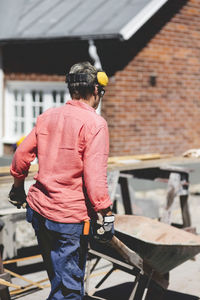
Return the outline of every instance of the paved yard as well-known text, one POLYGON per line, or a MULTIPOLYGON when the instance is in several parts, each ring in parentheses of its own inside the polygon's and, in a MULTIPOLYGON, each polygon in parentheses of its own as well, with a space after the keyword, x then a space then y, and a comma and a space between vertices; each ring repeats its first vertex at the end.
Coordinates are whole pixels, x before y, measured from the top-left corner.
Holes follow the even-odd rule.
MULTIPOLYGON (((191 300, 200 299, 200 254, 193 260, 189 260, 174 269, 170 273, 170 280, 169 291, 166 293, 165 300, 174 300, 191 300)), ((86 297, 86 299, 124 300, 128 299, 132 289, 132 285, 134 278, 133 276, 121 271, 115 271, 100 287, 98 291, 95 291, 95 286, 111 267, 109 262, 102 260, 91 276, 89 290, 93 296, 89 297, 86 297)), ((142 190, 140 187, 145 185, 143 185, 135 187, 136 182, 133 183, 132 203, 135 213, 140 214, 148 215, 151 217, 155 217, 161 213, 164 203, 165 203, 166 191, 162 186, 157 186, 155 190, 150 190, 147 188, 142 190)), ((190 209, 192 220, 192 225, 197 228, 197 233, 200 234, 200 184, 197 183, 199 177, 193 175, 194 180, 191 185, 190 190, 190 209)), ((30 240, 30 237, 34 243, 34 234, 30 227, 28 229, 27 222, 23 221, 17 225, 17 235, 19 246, 20 242, 24 246, 29 246, 30 240)), ((42 290, 35 289, 23 294, 12 296, 11 299, 30 300, 45 300, 48 296, 50 289, 51 288, 47 287, 42 290)), ((23 275, 30 280, 39 281, 47 279, 46 273, 41 266, 41 260, 36 260, 33 265, 33 269, 26 274, 23 275)), ((10 186, 10 185, 4 183, 1 187, 1 196, 0 209, 10 207, 7 201, 7 196, 10 186)), ((181 221, 179 202, 176 198, 173 209, 172 218, 175 223, 181 221)), ((29 284, 17 278, 13 278, 11 282, 23 286, 29 284)), ((119 207, 122 213, 124 212, 119 200, 119 207)), ((49 281, 45 281, 40 284, 47 285, 49 281)), ((28 187, 29 183, 27 183, 27 189, 28 187)))

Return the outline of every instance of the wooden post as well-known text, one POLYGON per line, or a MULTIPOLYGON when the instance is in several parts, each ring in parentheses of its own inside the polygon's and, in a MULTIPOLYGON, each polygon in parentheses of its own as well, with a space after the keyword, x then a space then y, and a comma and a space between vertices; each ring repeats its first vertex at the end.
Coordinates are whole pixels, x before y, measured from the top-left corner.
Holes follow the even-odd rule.
POLYGON ((125 214, 133 214, 132 209, 130 196, 128 184, 128 178, 124 177, 119 176, 119 181, 121 188, 122 195, 123 201, 124 206, 125 214))
MULTIPOLYGON (((3 300, 10 300, 10 296, 8 288, 9 287, 3 284, 0 284, 0 299, 3 300)), ((4 273, 4 269, 2 259, 2 255, 0 251, 0 279, 2 279, 8 282, 12 281, 11 280, 11 278, 9 274, 8 273, 4 273)), ((0 231, 1 232, 5 224, 3 223, 5 222, 1 222, 0 231)), ((3 282, 2 280, 1 282, 3 282)))
POLYGON ((190 227, 191 225, 191 220, 189 211, 188 202, 188 195, 180 195, 180 202, 182 213, 183 224, 183 228, 186 227, 190 227))
POLYGON ((180 174, 176 173, 170 173, 169 179, 168 182, 168 186, 167 197, 166 206, 162 217, 161 218, 161 222, 169 224, 171 224, 171 216, 172 208, 174 201, 175 197, 177 196, 179 192, 181 187, 181 183, 180 178, 181 180, 180 174))
MULTIPOLYGON (((0 285, 0 299, 3 300, 9 300, 11 299, 10 296, 9 292, 8 287, 4 285, 0 285)), ((4 271, 1 255, 0 253, 0 278, 6 280, 6 281, 10 281, 10 275, 6 273, 4 273, 4 271)))
POLYGON ((189 180, 189 174, 185 173, 187 174, 182 174, 181 178, 182 190, 181 188, 180 199, 180 203, 182 214, 183 224, 183 228, 187 227, 191 227, 191 221, 188 202, 188 198, 189 180))

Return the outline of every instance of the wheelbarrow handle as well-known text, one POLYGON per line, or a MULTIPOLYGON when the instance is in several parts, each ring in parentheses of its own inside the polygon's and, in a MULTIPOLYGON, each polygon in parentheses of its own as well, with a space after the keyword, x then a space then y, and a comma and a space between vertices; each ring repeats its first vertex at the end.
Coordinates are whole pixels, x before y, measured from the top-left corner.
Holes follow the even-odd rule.
POLYGON ((136 267, 142 271, 143 271, 143 260, 139 255, 129 248, 121 241, 115 236, 114 235, 109 243, 125 260, 128 263, 136 267))

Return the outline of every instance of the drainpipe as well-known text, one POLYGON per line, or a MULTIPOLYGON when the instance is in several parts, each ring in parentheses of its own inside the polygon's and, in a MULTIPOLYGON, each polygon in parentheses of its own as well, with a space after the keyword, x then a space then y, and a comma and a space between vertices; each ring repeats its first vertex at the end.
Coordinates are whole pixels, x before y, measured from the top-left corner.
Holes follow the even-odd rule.
MULTIPOLYGON (((97 49, 95 45, 93 40, 89 40, 89 47, 88 51, 90 56, 94 62, 94 65, 97 70, 101 70, 102 68, 102 67, 99 56, 97 52, 97 49)), ((101 112, 101 100, 98 107, 96 110, 96 111, 100 116, 101 112)))
POLYGON ((3 134, 3 118, 4 120, 3 111, 3 95, 4 81, 3 64, 3 58, 2 49, 0 46, 0 156, 4 155, 3 154, 3 144, 2 140, 3 134))

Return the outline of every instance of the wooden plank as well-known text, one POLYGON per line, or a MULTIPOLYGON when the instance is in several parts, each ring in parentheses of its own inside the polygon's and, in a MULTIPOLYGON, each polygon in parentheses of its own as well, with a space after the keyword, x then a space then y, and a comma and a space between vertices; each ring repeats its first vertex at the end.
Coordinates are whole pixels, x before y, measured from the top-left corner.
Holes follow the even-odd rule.
MULTIPOLYGON (((10 174, 10 166, 1 166, 0 169, 0 174, 3 174, 1 175, 6 174, 10 174)), ((37 172, 38 168, 38 164, 31 164, 29 171, 30 172, 37 172)))
POLYGON ((10 174, 10 167, 8 166, 1 166, 0 169, 0 173, 3 174, 10 174))
MULTIPOLYGON (((11 295, 15 295, 23 293, 33 288, 33 285, 31 284, 24 286, 18 289, 17 289, 10 291, 10 295, 13 296, 11 295)), ((42 283, 49 280, 50 279, 46 278, 45 279, 37 281, 38 285, 40 283, 42 283)), ((50 287, 50 284, 46 284, 45 286, 44 284, 44 288, 50 287)))
MULTIPOLYGON (((3 272, 5 273, 0 274, 0 279, 2 279, 6 281, 6 282, 10 282, 11 284, 11 278, 10 274, 3 272)), ((4 290, 6 295, 7 294, 9 293, 7 285, 4 285, 0 284, 0 300, 1 298, 1 294, 4 290)))
POLYGON ((114 235, 109 243, 125 260, 125 261, 133 266, 137 267, 138 269, 143 270, 143 261, 141 257, 139 255, 129 248, 123 243, 115 236, 114 235))
POLYGON ((14 272, 7 269, 5 269, 3 270, 13 276, 23 280, 33 285, 33 286, 37 286, 38 288, 43 289, 44 287, 43 285, 39 284, 38 283, 26 278, 26 277, 20 275, 14 272))
MULTIPOLYGON (((144 156, 146 155, 143 155, 143 160, 139 161, 136 163, 131 163, 131 160, 129 164, 125 164, 119 163, 114 162, 114 158, 110 156, 108 163, 108 171, 112 171, 117 170, 121 171, 125 170, 138 169, 153 167, 157 167, 161 166, 165 164, 169 164, 174 163, 184 165, 184 164, 195 163, 199 163, 200 159, 199 158, 195 158, 177 157, 167 156, 161 155, 160 158, 156 158, 156 156, 153 157, 153 155, 152 155, 152 159, 146 159, 145 161, 144 156)), ((3 176, 1 177, 1 166, 0 168, 0 184, 5 183, 12 182, 13 180, 11 175, 7 176, 3 176)), ((36 174, 38 167, 37 163, 33 165, 31 165, 29 174, 27 180, 32 179, 35 172, 36 174)), ((125 156, 120 158, 125 158, 129 157, 130 159, 134 159, 138 158, 138 156, 125 156)), ((7 171, 9 175, 9 167, 7 167, 7 171)))
POLYGON ((170 155, 162 155, 159 153, 154 153, 150 154, 145 154, 137 155, 123 156, 109 157, 108 162, 109 163, 117 163, 124 160, 147 160, 158 159, 163 158, 170 157, 170 155))
POLYGON ((168 165, 174 163, 178 164, 182 166, 186 165, 190 163, 200 163, 200 159, 196 158, 192 158, 176 157, 169 157, 167 158, 154 159, 150 160, 139 161, 135 163, 125 164, 119 163, 108 163, 108 171, 118 170, 120 171, 133 170, 149 168, 156 167, 160 167, 167 164, 168 165))
MULTIPOLYGON (((13 182, 13 178, 11 174, 10 173, 10 166, 2 166, 4 167, 0 167, 0 184, 11 183, 13 182)), ((27 178, 28 180, 33 179, 33 177, 38 170, 38 164, 34 164, 30 166, 29 173, 27 178)))
MULTIPOLYGON (((20 289, 15 290, 11 291, 10 290, 10 294, 11 296, 20 294, 30 290, 34 287, 32 286, 28 286, 30 287, 23 287, 20 289)), ((43 287, 45 288, 50 287, 50 284, 48 284, 43 287)))
POLYGON ((16 285, 5 280, 0 278, 0 284, 5 286, 10 287, 17 288, 18 289, 22 287, 18 285, 16 285))
POLYGON ((31 259, 41 258, 42 256, 39 254, 37 255, 26 257, 15 259, 14 259, 3 261, 3 265, 8 264, 10 264, 23 261, 31 259))

